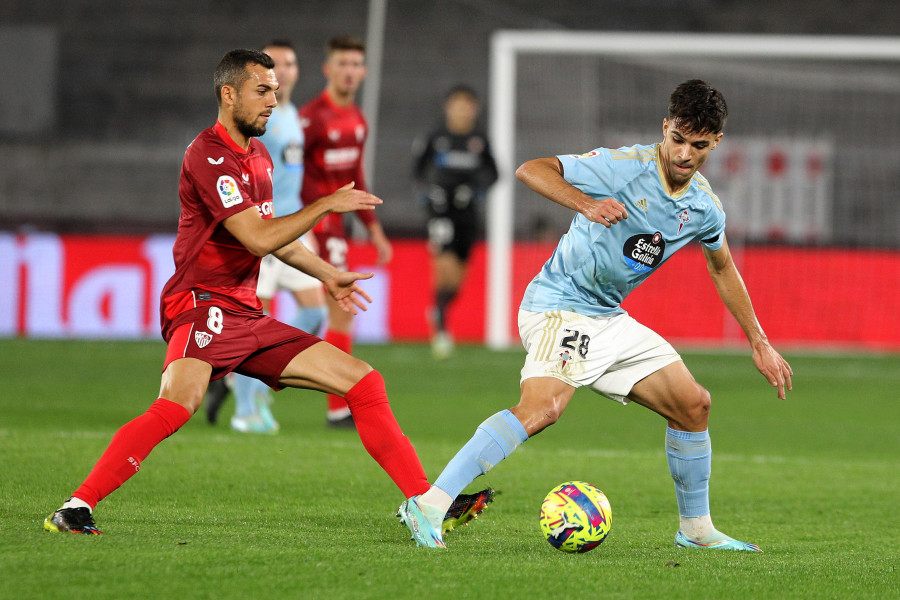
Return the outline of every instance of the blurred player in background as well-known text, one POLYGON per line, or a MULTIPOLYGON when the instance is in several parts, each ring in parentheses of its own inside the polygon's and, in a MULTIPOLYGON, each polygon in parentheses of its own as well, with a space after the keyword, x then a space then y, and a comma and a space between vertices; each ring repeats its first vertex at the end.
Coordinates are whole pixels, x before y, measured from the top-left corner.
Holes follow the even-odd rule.
MULTIPOLYGON (((699 169, 721 139, 728 111, 723 95, 701 80, 690 80, 678 86, 671 95, 661 143, 531 160, 519 167, 516 175, 533 190, 576 213, 569 229, 546 264, 525 290, 517 322, 527 354, 522 372, 520 404, 485 419, 469 442, 455 455, 426 495, 403 502, 398 514, 413 531, 437 532, 443 512, 467 485, 502 461, 526 440, 557 421, 578 387, 585 387, 624 404, 631 400, 661 415, 667 421, 666 452, 681 517, 674 545, 687 548, 759 551, 757 546, 734 539, 718 531, 711 520, 709 502, 711 447, 707 428, 710 405, 710 393, 696 382, 676 351, 662 337, 633 319, 619 306, 626 296, 679 249, 693 240, 700 243, 716 290, 749 339, 755 365, 783 400, 791 385, 792 368, 769 343, 757 319, 741 277, 731 257, 725 237, 725 212, 699 169)), ((418 545, 431 546, 432 535, 416 537, 418 545)))
POLYGON ((472 246, 478 233, 479 221, 478 211, 488 189, 497 179, 497 168, 485 133, 476 127, 480 106, 476 93, 469 86, 457 85, 446 94, 443 107, 444 123, 423 141, 417 141, 414 151, 414 178, 422 188, 421 197, 428 211, 427 227, 430 252, 433 257, 434 300, 432 352, 437 359, 447 358, 453 350, 453 339, 447 329, 447 312, 461 285, 472 246))
MULTIPOLYGON (((269 152, 273 162, 273 212, 276 217, 291 214, 300 209, 300 191, 303 169, 303 134, 296 106, 291 101, 291 95, 298 78, 298 66, 296 54, 292 44, 285 40, 274 40, 263 46, 262 51, 271 56, 275 64, 274 70, 279 86, 275 93, 278 104, 273 110, 265 134, 259 138, 269 152)), ((320 281, 280 261, 273 255, 267 255, 261 262, 257 293, 265 313, 270 313, 272 299, 279 289, 289 290, 297 303, 297 309, 291 324, 308 333, 317 334, 327 315, 324 292, 320 281)), ((272 396, 267 386, 259 380, 235 374, 232 385, 236 402, 235 413, 231 420, 231 428, 239 432, 276 433, 279 427, 271 412, 272 396)), ((227 393, 225 378, 211 382, 206 399, 207 420, 215 424, 218 412, 227 393)), ((309 247, 315 245, 314 237, 307 233, 301 240, 309 247)))
MULTIPOLYGON (((327 84, 324 91, 299 110, 305 136, 304 169, 301 198, 305 207, 351 182, 355 182, 356 189, 366 190, 363 169, 363 149, 368 131, 366 119, 355 103, 355 96, 366 75, 364 42, 352 36, 339 36, 328 41, 323 69, 327 84)), ((331 214, 315 226, 314 231, 320 256, 340 269, 346 269, 348 244, 343 215, 331 214)), ((328 299, 328 326, 323 339, 347 353, 352 353, 352 315, 340 309, 337 303, 328 299)), ((365 225, 378 253, 378 265, 385 265, 392 259, 392 248, 373 210, 355 213, 365 225)), ((328 394, 327 424, 332 427, 353 428, 353 420, 346 402, 338 394, 328 394)))
MULTIPOLYGON (((256 293, 260 259, 268 253, 320 280, 341 309, 353 312, 370 300, 355 281, 373 276, 341 271, 308 250, 297 238, 330 213, 373 209, 380 199, 348 185, 291 215, 275 218, 272 214, 272 161, 264 145, 255 138, 261 136, 277 103, 275 93, 278 86, 271 57, 259 51, 239 49, 226 54, 215 69, 214 80, 219 109, 216 124, 202 132, 185 151, 179 186, 181 213, 174 248, 175 272, 163 288, 160 306, 162 331, 167 347, 159 397, 145 413, 121 427, 85 481, 62 506, 43 521, 46 531, 100 535, 91 513, 98 503, 140 470, 141 464, 155 446, 182 427, 200 407, 208 382, 233 371, 261 379, 276 390, 288 386, 319 390, 344 396, 352 409, 361 443, 407 497, 428 490, 427 479, 413 447, 394 419, 381 375, 370 366, 312 335, 265 315, 256 293)), ((489 499, 482 492, 447 514, 450 522, 465 522, 489 499)))

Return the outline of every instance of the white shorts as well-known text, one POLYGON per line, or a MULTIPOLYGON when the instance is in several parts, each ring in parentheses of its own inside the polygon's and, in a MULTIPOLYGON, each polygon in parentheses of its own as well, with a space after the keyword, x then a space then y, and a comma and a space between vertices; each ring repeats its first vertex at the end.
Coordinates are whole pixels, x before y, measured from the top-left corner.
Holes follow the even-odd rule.
POLYGON ((567 311, 534 312, 519 310, 518 325, 521 338, 527 353, 526 361, 521 372, 521 381, 534 377, 554 377, 576 388, 588 386, 597 393, 623 404, 629 403, 627 397, 635 383, 681 358, 674 348, 659 335, 626 314, 590 317, 567 311))
POLYGON ((262 298, 273 298, 277 290, 282 289, 290 291, 300 291, 315 288, 322 285, 321 281, 282 262, 273 255, 266 255, 261 262, 257 290, 257 295, 262 298))

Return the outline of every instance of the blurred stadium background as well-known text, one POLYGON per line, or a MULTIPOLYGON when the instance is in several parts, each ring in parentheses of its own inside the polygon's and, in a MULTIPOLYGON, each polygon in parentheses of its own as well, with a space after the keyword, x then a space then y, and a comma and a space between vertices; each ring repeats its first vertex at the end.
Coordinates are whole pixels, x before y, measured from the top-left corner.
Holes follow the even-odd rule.
MULTIPOLYGON (((853 3, 707 0, 570 1, 366 1, 176 2, 172 0, 12 2, 0 8, 0 164, 0 336, 153 338, 158 336, 155 295, 169 274, 171 240, 178 218, 177 179, 184 147, 215 118, 211 71, 223 53, 236 46, 257 47, 275 36, 294 41, 302 70, 293 100, 299 105, 321 91, 323 44, 331 35, 348 32, 384 42, 374 82, 363 91, 375 137, 368 146, 372 190, 386 201, 379 213, 389 235, 396 240, 397 258, 372 284, 379 302, 360 324, 364 341, 426 340, 429 280, 423 215, 414 204, 410 152, 413 139, 436 124, 443 91, 462 81, 481 91, 487 108, 492 101, 491 43, 498 30, 574 32, 601 31, 670 34, 714 33, 858 36, 897 45, 900 3, 870 0, 853 3)), ((511 168, 529 158, 656 140, 669 90, 685 78, 701 77, 723 90, 731 109, 725 141, 705 170, 729 215, 729 237, 770 338, 798 346, 900 351, 900 204, 895 200, 900 181, 900 60, 723 59, 712 44, 707 57, 678 58, 675 40, 672 56, 526 55, 517 64, 515 151, 500 158, 513 194, 510 313, 531 276, 548 255, 571 216, 512 182, 511 168)), ((625 305, 638 318, 674 340, 707 345, 741 344, 740 331, 718 304, 697 251, 678 255, 625 305)), ((482 344, 488 327, 487 249, 477 248, 469 279, 451 318, 459 340, 482 344)), ((372 263, 372 250, 360 242, 350 257, 358 268, 372 263)))

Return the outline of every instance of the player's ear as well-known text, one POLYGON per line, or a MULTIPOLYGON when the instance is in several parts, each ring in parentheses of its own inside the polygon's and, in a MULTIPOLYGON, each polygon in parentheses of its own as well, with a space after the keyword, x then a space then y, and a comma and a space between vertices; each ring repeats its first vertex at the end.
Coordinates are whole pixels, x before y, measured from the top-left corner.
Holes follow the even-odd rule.
POLYGON ((720 142, 723 137, 723 132, 719 132, 714 141, 712 148, 714 150, 720 142))
POLYGON ((223 85, 221 89, 221 96, 223 105, 233 106, 236 92, 235 88, 229 85, 223 85))

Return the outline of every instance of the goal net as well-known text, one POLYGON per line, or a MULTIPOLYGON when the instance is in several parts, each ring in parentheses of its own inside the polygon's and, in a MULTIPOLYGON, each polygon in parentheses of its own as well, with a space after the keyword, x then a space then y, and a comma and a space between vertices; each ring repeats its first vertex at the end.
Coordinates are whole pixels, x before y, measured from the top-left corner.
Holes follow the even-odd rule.
MULTIPOLYGON (((677 84, 688 79, 704 79, 723 92, 730 109, 724 139, 702 170, 726 208, 728 241, 737 257, 743 248, 801 248, 900 249, 900 38, 662 34, 551 31, 503 31, 495 33, 491 44, 490 135, 503 176, 492 191, 487 214, 488 259, 487 342, 490 347, 506 347, 516 342, 514 320, 522 289, 539 268, 571 221, 572 212, 528 190, 512 176, 517 165, 533 158, 589 151, 598 146, 611 147, 659 142, 669 94, 677 84)), ((865 294, 866 290, 847 288, 846 274, 834 274, 833 294, 865 294)), ((827 331, 812 341, 828 343, 827 331)), ((888 263, 897 280, 896 262, 888 263)))

